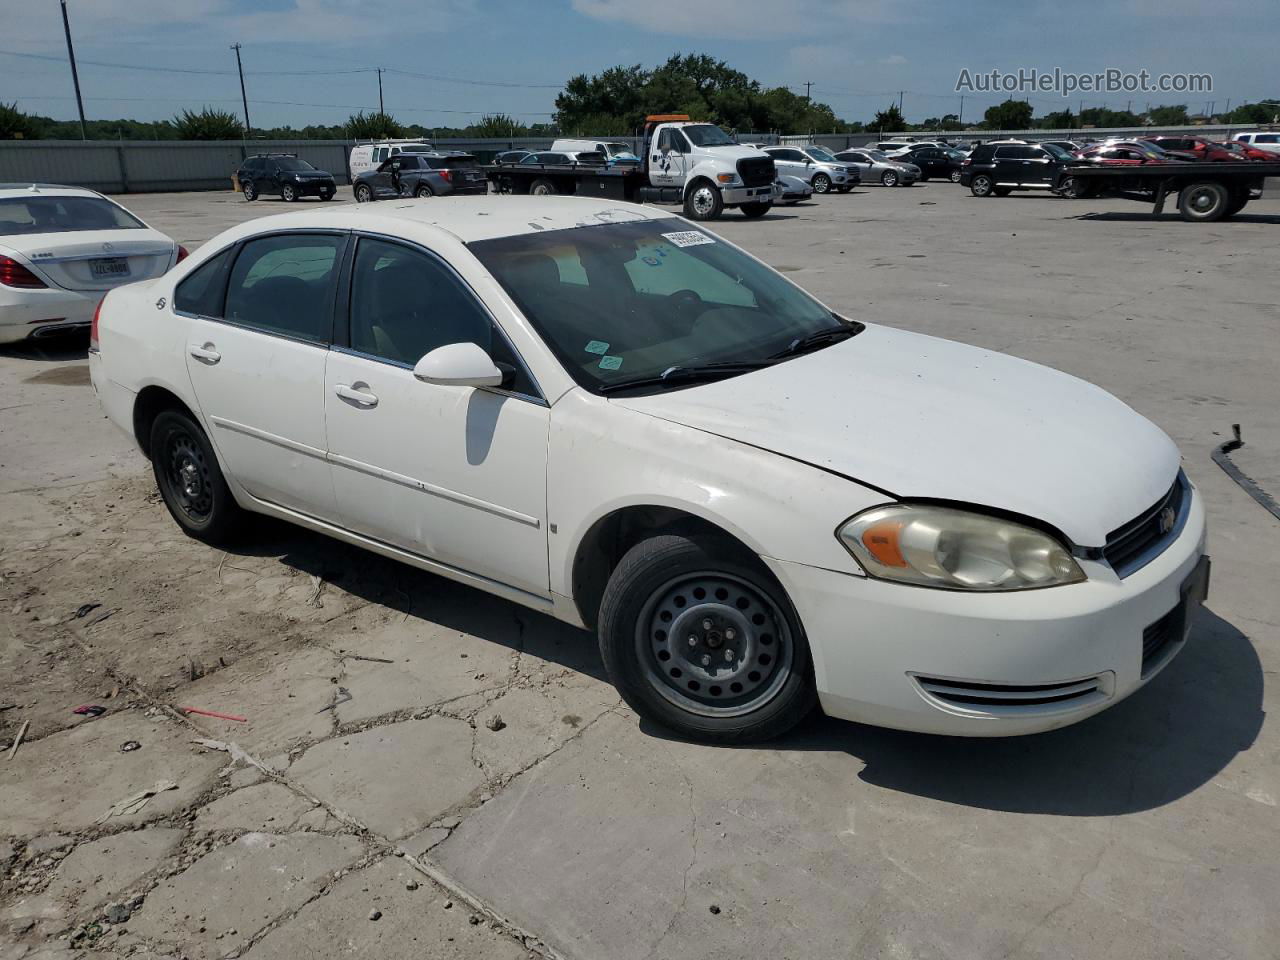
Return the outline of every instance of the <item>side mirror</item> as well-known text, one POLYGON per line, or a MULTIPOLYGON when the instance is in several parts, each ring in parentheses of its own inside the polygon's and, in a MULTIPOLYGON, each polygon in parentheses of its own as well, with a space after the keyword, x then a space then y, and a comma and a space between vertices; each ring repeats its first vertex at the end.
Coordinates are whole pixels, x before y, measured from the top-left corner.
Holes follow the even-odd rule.
POLYGON ((441 385, 481 387, 502 385, 506 377, 485 350, 476 344, 468 341, 444 345, 433 350, 422 357, 414 367, 413 374, 415 378, 424 382, 441 385))
POLYGON ((806 166, 811 166, 815 163, 814 162, 811 158, 806 158, 805 162, 806 166))

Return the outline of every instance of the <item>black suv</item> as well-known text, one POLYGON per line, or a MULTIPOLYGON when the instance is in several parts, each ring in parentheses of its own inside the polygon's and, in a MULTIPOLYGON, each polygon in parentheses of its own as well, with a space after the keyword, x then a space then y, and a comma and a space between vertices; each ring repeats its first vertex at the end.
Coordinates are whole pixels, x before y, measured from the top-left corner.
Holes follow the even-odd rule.
POLYGON ((1006 196, 1015 189, 1051 189, 1059 170, 1073 162, 1072 156, 1062 149, 1052 145, 988 143, 975 147, 961 169, 960 183, 969 187, 975 197, 1006 196))
POLYGON ((959 182, 962 169, 962 164, 959 153, 950 149, 931 146, 924 146, 913 149, 904 156, 895 159, 913 164, 921 169, 920 182, 934 177, 947 179, 953 182, 959 182))
POLYGON ((331 173, 317 169, 307 162, 291 154, 268 154, 252 156, 246 159, 236 173, 240 188, 246 201, 252 201, 264 194, 277 195, 290 202, 298 200, 302 196, 315 195, 326 201, 332 199, 336 192, 336 182, 331 173))

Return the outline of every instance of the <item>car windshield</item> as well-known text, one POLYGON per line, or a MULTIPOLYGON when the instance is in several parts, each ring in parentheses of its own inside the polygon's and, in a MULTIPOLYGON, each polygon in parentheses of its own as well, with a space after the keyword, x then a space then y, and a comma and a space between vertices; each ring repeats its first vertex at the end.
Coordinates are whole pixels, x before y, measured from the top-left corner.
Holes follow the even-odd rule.
POLYGON ((46 196, 32 195, 0 199, 0 236, 64 232, 145 228, 144 224, 116 204, 101 198, 80 196, 46 196))
POLYGON ((629 145, 621 142, 606 142, 604 146, 609 157, 613 157, 621 155, 634 156, 634 153, 629 145))
POLYGON ((816 160, 824 162, 835 162, 836 158, 833 154, 821 147, 811 147, 807 149, 808 154, 816 160))
POLYGON ((313 166, 306 161, 295 157, 282 157, 278 158, 274 158, 275 162, 281 170, 290 172, 307 171, 316 170, 313 166))
POLYGON ((1040 144, 1044 150, 1057 159, 1071 159, 1071 154, 1058 145, 1049 143, 1040 144))
POLYGON ((711 124, 700 124, 682 127, 681 129, 694 146, 705 147, 735 145, 735 141, 719 127, 711 124))
POLYGON ((673 369, 725 363, 762 363, 801 339, 833 329, 845 334, 861 328, 841 319, 770 268, 715 237, 673 217, 656 220, 595 225, 473 242, 468 247, 506 290, 579 385, 598 392, 627 382, 659 377, 673 369))
POLYGON ((889 159, 885 153, 879 150, 868 151, 868 155, 876 162, 887 162, 889 159))

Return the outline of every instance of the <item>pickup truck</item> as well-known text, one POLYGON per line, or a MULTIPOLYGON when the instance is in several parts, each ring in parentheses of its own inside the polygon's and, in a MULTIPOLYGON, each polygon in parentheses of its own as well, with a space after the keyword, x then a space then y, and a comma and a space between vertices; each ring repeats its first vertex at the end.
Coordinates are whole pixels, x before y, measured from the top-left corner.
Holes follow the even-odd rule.
POLYGON ((685 217, 701 221, 717 219, 726 208, 740 208, 746 217, 761 217, 772 207, 776 174, 774 160, 765 153, 739 144, 714 124, 692 122, 687 115, 649 115, 644 128, 642 163, 640 167, 608 166, 603 156, 595 164, 580 153, 576 162, 565 164, 523 163, 486 167, 486 174, 500 192, 536 195, 573 194, 655 204, 682 204, 685 217))

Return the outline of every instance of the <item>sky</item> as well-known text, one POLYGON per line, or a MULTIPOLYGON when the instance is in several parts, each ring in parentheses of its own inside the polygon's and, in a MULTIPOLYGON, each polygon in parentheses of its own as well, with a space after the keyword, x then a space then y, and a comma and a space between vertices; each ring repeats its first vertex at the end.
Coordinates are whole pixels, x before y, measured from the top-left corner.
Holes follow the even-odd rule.
MULTIPOLYGON (((378 67, 382 67, 386 109, 402 122, 461 127, 487 113, 506 113, 526 122, 549 121, 556 94, 568 77, 621 64, 657 65, 673 53, 709 53, 769 86, 787 86, 829 104, 842 119, 865 121, 901 94, 904 113, 911 123, 959 111, 958 73, 1031 68, 1087 73, 1109 69, 1211 73, 1214 92, 1188 96, 1149 94, 1030 95, 1038 114, 1069 106, 1134 106, 1187 102, 1192 113, 1280 95, 1275 69, 1275 39, 1280 33, 1280 2, 1262 0, 963 0, 453 0, 67 0, 88 118, 158 120, 205 105, 241 112, 233 42, 241 42, 253 126, 340 124, 354 111, 378 109, 378 67)), ((58 0, 0 0, 0 100, 55 119, 76 117, 58 0)), ((975 119, 1001 96, 969 94, 965 98, 964 119, 975 119)))

